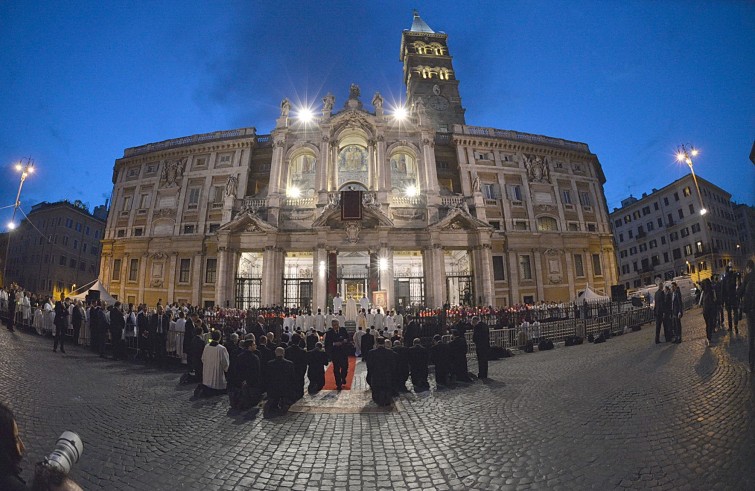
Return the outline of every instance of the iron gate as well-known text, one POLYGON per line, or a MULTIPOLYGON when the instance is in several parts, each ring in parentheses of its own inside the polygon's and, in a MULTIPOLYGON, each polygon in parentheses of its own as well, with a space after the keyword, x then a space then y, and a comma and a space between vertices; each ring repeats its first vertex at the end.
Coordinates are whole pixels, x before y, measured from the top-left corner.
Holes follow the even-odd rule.
POLYGON ((287 277, 283 279, 283 302, 285 307, 292 308, 296 308, 311 309, 313 298, 313 281, 311 277, 297 277, 289 278, 287 277))
POLYGON ((398 309, 411 310, 425 305, 424 279, 422 276, 416 277, 396 277, 394 280, 394 288, 395 304, 398 309))
POLYGON ((262 278, 242 278, 236 277, 236 300, 235 302, 236 308, 240 309, 259 308, 261 305, 261 288, 262 278))
POLYGON ((473 280, 473 276, 468 274, 466 275, 453 275, 447 276, 447 301, 451 306, 456 304, 470 306, 475 305, 475 300, 473 280))

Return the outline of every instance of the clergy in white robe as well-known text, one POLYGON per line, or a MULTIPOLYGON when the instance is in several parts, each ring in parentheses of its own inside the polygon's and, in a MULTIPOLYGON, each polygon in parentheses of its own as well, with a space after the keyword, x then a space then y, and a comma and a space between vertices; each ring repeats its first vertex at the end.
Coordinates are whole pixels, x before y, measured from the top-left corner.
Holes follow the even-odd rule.
POLYGON ((368 328, 367 322, 367 318, 366 309, 361 309, 357 316, 357 325, 358 329, 360 327, 366 332, 367 326, 368 328))
POLYGON ((383 320, 384 329, 388 332, 392 334, 394 330, 396 327, 395 320, 391 314, 388 314, 383 320))
POLYGON ((22 312, 22 320, 24 325, 29 325, 31 318, 31 303, 28 294, 24 293, 21 306, 22 312))
POLYGON ((333 299, 333 312, 337 314, 340 310, 341 312, 343 308, 343 299, 341 298, 339 293, 337 293, 335 297, 333 299))
POLYGON ((384 329, 384 317, 380 309, 377 309, 377 311, 374 315, 373 322, 373 327, 379 331, 384 329))
POLYGON ((47 332, 54 333, 54 318, 55 316, 53 308, 52 300, 50 298, 44 305, 44 310, 43 329, 42 327, 43 332, 47 332))
POLYGON ((32 325, 36 331, 38 335, 42 335, 44 327, 44 313, 42 307, 36 307, 34 315, 32 325))
POLYGON ((202 356, 203 370, 203 374, 202 383, 207 387, 217 390, 226 390, 226 383, 225 372, 227 372, 229 365, 229 356, 226 348, 218 343, 220 336, 220 331, 212 331, 212 342, 204 347, 202 356))
POLYGON ((396 328, 400 330, 401 332, 403 329, 403 323, 404 319, 402 314, 398 313, 394 317, 396 328))
POLYGON ((354 298, 350 296, 346 303, 346 307, 344 315, 346 320, 349 321, 356 322, 357 316, 357 304, 354 298))
POLYGON ((314 322, 313 326, 316 331, 320 332, 324 332, 325 330, 326 322, 325 317, 322 313, 320 308, 317 313, 314 317, 314 322))
POLYGON ((359 302, 360 306, 360 309, 364 309, 366 313, 369 309, 369 301, 365 293, 362 298, 361 298, 359 302))

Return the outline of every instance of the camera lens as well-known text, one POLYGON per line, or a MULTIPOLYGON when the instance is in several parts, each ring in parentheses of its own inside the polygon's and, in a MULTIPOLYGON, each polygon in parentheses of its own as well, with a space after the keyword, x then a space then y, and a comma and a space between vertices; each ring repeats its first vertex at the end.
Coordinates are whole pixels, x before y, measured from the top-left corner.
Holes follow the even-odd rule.
POLYGON ((71 467, 78 461, 83 451, 83 444, 78 434, 66 430, 59 438, 53 451, 47 458, 47 462, 49 465, 57 468, 67 475, 70 471, 71 467))

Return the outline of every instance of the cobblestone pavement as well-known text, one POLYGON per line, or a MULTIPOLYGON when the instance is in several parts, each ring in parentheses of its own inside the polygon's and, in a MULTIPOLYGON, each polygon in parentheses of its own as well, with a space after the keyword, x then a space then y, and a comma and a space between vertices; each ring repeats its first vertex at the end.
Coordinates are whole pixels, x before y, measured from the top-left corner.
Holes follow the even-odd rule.
POLYGON ((84 455, 72 475, 86 489, 510 489, 607 489, 630 488, 681 489, 755 489, 755 383, 746 370, 746 334, 717 333, 713 347, 706 350, 700 310, 693 310, 684 317, 685 339, 681 345, 654 344, 650 326, 599 345, 584 345, 519 356, 491 363, 491 381, 403 396, 398 411, 374 414, 293 413, 272 422, 252 413, 230 413, 226 397, 192 402, 192 387, 178 385, 179 371, 160 371, 143 365, 102 360, 80 348, 71 347, 66 355, 51 352, 51 340, 0 328, 0 398, 14 407, 28 451, 24 474, 51 449, 62 430, 78 431, 85 442, 84 455))

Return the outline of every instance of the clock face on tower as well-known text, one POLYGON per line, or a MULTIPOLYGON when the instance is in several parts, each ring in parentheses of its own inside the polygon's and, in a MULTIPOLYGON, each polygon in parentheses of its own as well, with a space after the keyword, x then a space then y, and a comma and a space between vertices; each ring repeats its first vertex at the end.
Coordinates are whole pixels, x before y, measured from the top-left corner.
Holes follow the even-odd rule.
POLYGON ((437 111, 445 111, 449 106, 449 101, 445 97, 438 95, 432 95, 429 99, 428 103, 431 108, 437 111))

